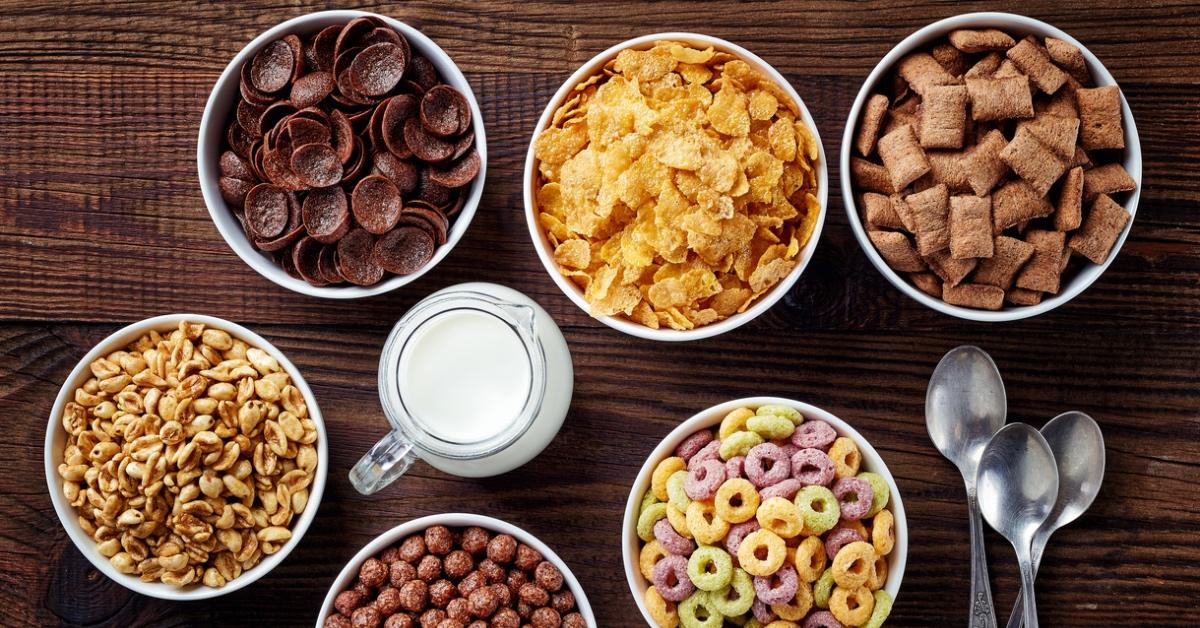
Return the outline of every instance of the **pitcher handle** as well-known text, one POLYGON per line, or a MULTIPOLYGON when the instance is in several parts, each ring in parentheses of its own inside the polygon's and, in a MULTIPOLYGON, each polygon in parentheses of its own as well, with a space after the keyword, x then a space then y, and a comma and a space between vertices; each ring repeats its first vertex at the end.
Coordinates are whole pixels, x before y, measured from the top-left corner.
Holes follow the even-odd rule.
POLYGON ((391 431, 354 465, 349 474, 349 480, 356 490, 365 495, 371 495, 393 482, 407 471, 416 458, 411 454, 412 444, 399 431, 391 431))

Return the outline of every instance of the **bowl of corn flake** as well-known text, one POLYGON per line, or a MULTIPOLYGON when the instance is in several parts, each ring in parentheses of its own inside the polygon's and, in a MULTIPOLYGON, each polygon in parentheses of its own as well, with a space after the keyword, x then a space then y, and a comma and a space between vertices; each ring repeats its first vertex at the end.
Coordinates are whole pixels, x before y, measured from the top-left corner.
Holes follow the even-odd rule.
POLYGON ((712 337, 741 326, 769 309, 794 285, 811 259, 824 222, 828 187, 826 159, 813 119, 798 94, 779 72, 747 50, 718 38, 688 33, 659 33, 631 39, 600 53, 572 75, 550 101, 537 126, 527 156, 525 171, 526 219, 539 256, 554 281, 573 302, 606 325, 630 335, 667 342, 712 337))

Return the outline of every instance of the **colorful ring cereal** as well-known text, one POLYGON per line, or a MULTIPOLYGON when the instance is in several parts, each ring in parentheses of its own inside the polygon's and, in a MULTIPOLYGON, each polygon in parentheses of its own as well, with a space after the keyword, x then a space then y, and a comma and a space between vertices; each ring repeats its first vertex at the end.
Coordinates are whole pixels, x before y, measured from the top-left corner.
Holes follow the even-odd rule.
POLYGON ((870 578, 876 555, 874 549, 869 543, 858 541, 847 544, 840 549, 833 560, 831 567, 835 583, 840 587, 854 589, 865 585, 870 578))
POLYGON ((885 556, 876 554, 871 574, 865 585, 872 592, 882 589, 886 582, 889 570, 887 559, 885 556))
POLYGON ((875 601, 873 595, 864 587, 850 589, 835 587, 829 599, 829 609, 838 621, 850 626, 861 626, 869 619, 873 611, 875 601))
POLYGON ((719 628, 723 625, 725 617, 713 608, 709 596, 706 592, 697 591, 677 606, 677 611, 681 625, 685 628, 719 628))
POLYGON ((820 535, 832 529, 837 523, 840 516, 840 509, 836 498, 830 490, 823 486, 816 485, 805 487, 798 492, 794 501, 804 521, 806 530, 812 534, 820 535))
POLYGON ((763 626, 768 625, 772 622, 778 620, 778 616, 770 609, 770 607, 757 598, 750 609, 755 618, 751 621, 757 621, 763 626))
POLYGON ((764 488, 759 492, 761 499, 768 499, 774 497, 783 497, 790 500, 806 485, 802 482, 794 478, 789 478, 780 482, 764 488))
POLYGON ((834 461, 824 452, 819 449, 810 448, 799 451, 792 455, 790 461, 792 477, 807 485, 814 485, 829 486, 835 477, 836 471, 834 461))
POLYGON ((800 582, 797 587, 797 591, 793 598, 784 603, 771 605, 771 609, 783 620, 796 621, 803 619, 811 610, 813 605, 813 596, 811 585, 805 582, 800 582))
POLYGON ((640 505, 639 509, 639 513, 652 504, 659 501, 654 495, 652 490, 647 490, 642 499, 640 505))
POLYGON ((814 602, 815 606, 820 608, 827 609, 829 605, 829 601, 834 585, 831 569, 826 569, 825 571, 813 586, 814 602))
POLYGON ((685 538, 692 539, 692 534, 687 524, 685 511, 678 509, 672 504, 668 503, 667 508, 667 519, 675 531, 685 538))
POLYGON ((733 457, 746 455, 754 447, 764 442, 764 439, 759 435, 753 432, 745 431, 737 431, 721 441, 719 452, 720 456, 723 460, 728 460, 733 457))
POLYGON ((738 478, 745 478, 745 456, 736 456, 726 461, 726 473, 727 479, 738 478))
POLYGON ((657 521, 667 516, 667 504, 663 502, 655 502, 642 510, 639 516, 637 524, 637 535, 644 541, 648 542, 654 538, 653 527, 657 521))
POLYGON ((871 486, 872 494, 871 506, 864 518, 874 517, 878 513, 889 503, 890 490, 885 479, 880 475, 876 473, 863 471, 859 473, 857 477, 867 482, 871 486))
POLYGON ((780 416, 786 418, 794 425, 801 425, 804 421, 804 416, 797 410, 789 406, 774 404, 767 404, 757 408, 755 414, 759 416, 770 415, 780 416))
POLYGON ((709 595, 710 602, 717 611, 729 618, 743 615, 749 611, 755 599, 755 589, 753 581, 750 575, 742 569, 734 568, 732 577, 728 585, 717 591, 713 591, 709 595))
POLYGON ((685 511, 692 500, 687 494, 685 488, 685 483, 688 476, 689 472, 685 470, 680 470, 675 472, 667 479, 666 486, 668 497, 667 501, 681 511, 685 511))
POLYGON ((662 559, 655 565, 652 579, 654 586, 665 600, 673 602, 680 602, 688 598, 697 589, 688 576, 688 559, 682 556, 668 555, 662 559))
POLYGON ((746 421, 755 414, 752 409, 744 408, 738 408, 728 413, 722 420, 718 429, 718 437, 723 440, 727 438, 734 433, 745 429, 746 421))
POLYGON ((644 545, 639 554, 639 571, 647 580, 653 581, 653 572, 656 565, 660 560, 668 555, 657 540, 651 540, 644 545))
POLYGON ((717 515, 722 519, 731 523, 742 523, 754 518, 760 506, 760 496, 754 485, 750 481, 739 478, 733 478, 725 481, 717 491, 714 500, 714 507, 717 515))
POLYGON ((826 610, 822 610, 812 614, 804 621, 803 628, 845 628, 845 626, 833 616, 833 614, 826 610))
POLYGON ((857 532, 863 541, 869 539, 869 532, 864 524, 862 520, 852 520, 843 518, 834 526, 833 530, 844 528, 848 528, 857 532))
POLYGON ((883 590, 874 591, 874 607, 868 620, 862 626, 862 628, 881 628, 892 610, 893 601, 889 593, 883 590))
POLYGON ((778 619, 762 626, 762 628, 800 628, 797 623, 791 621, 780 619, 778 619))
POLYGON ((756 517, 761 527, 774 533, 782 538, 787 539, 797 537, 805 528, 805 523, 797 506, 791 501, 782 497, 774 497, 762 502, 758 509, 756 517))
POLYGON ((764 576, 769 575, 777 571, 786 559, 786 545, 783 539, 769 530, 759 529, 748 534, 743 540, 738 549, 737 556, 740 566, 752 576, 764 576))
POLYGON ((719 453, 721 442, 714 440, 705 446, 688 460, 687 467, 689 471, 700 464, 707 460, 716 460, 720 459, 719 453))
POLYGON ((745 456, 744 470, 747 478, 759 488, 770 486, 789 478, 791 471, 791 463, 780 446, 767 442, 752 447, 745 456))
POLYGON ((725 538, 725 546, 731 555, 737 556, 739 551, 740 546, 746 536, 755 531, 761 529, 761 527, 755 518, 751 520, 731 526, 728 533, 725 538))
POLYGON ((685 462, 688 461, 705 446, 714 440, 714 434, 709 430, 702 430, 696 432, 683 441, 675 450, 675 455, 683 459, 685 462))
POLYGON ((725 480, 725 467, 723 462, 716 460, 707 460, 689 470, 684 486, 687 496, 694 500, 709 500, 713 498, 719 488, 725 480))
POLYGON ((795 569, 785 564, 772 574, 764 576, 756 576, 753 580, 757 598, 768 605, 783 604, 793 599, 796 594, 799 584, 799 580, 795 569))
POLYGON ((674 529, 669 520, 665 519, 661 519, 654 525, 653 530, 656 539, 664 550, 670 554, 686 556, 695 549, 695 544, 690 540, 681 535, 674 529))
POLYGON ((793 561, 801 580, 805 582, 813 582, 819 579, 826 567, 828 561, 824 545, 818 536, 807 536, 797 547, 793 561))
POLYGON ((833 427, 821 420, 811 420, 797 426, 790 439, 792 444, 802 449, 807 448, 813 448, 821 450, 827 450, 837 438, 837 434, 833 427))
POLYGON ((872 490, 870 484, 866 481, 856 477, 842 477, 835 482, 832 488, 833 493, 838 500, 842 519, 859 520, 866 516, 871 507, 872 499, 872 490))
POLYGON ((773 414, 764 414, 751 417, 746 421, 746 428, 768 440, 788 439, 796 429, 796 425, 785 417, 773 414))
POLYGON ((697 588, 706 591, 716 591, 728 585, 733 575, 733 566, 731 556, 723 550, 714 546, 700 546, 693 552, 688 560, 687 571, 689 577, 697 588))
POLYGON ((856 445, 851 439, 844 437, 837 437, 830 448, 828 454, 835 464, 835 475, 839 478, 856 476, 861 463, 861 455, 856 445))
POLYGON ((840 528, 830 532, 826 537, 825 546, 828 559, 832 561, 844 546, 854 542, 864 541, 865 537, 855 530, 851 528, 840 528))
POLYGON ((689 506, 686 513, 687 527, 696 541, 702 544, 715 544, 725 537, 729 530, 730 524, 716 515, 715 509, 711 503, 700 501, 693 501, 689 506))
POLYGON ((687 464, 683 458, 673 456, 665 459, 658 464, 652 473, 651 480, 651 488, 653 493, 657 500, 664 502, 668 500, 667 486, 666 486, 668 478, 677 471, 683 470, 687 468, 687 464))
POLYGON ((665 600, 654 586, 650 586, 646 591, 644 595, 644 602, 652 618, 660 628, 675 628, 679 625, 679 620, 675 603, 665 600))
POLYGON ((882 556, 888 556, 893 550, 895 541, 894 522, 894 516, 890 510, 882 510, 872 519, 871 537, 872 543, 877 553, 882 556))

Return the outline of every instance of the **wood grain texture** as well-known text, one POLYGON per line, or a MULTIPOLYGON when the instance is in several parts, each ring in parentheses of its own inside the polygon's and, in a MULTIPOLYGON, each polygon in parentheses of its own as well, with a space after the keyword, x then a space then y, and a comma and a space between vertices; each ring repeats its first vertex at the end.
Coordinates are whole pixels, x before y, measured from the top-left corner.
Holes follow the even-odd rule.
MULTIPOLYGON (((311 625, 327 588, 346 560, 376 534, 413 517, 454 509, 499 516, 538 534, 574 567, 604 627, 640 625, 620 567, 619 526, 628 488, 646 455, 675 424, 705 407, 735 397, 775 393, 817 404, 853 423, 878 448, 897 478, 906 506, 912 541, 906 578, 889 626, 963 626, 968 574, 965 506, 958 472, 931 447, 922 421, 926 380, 943 352, 959 344, 974 343, 993 353, 1008 384, 1010 417, 1038 425, 1067 408, 1090 412, 1104 427, 1109 463, 1104 487, 1092 511, 1053 537, 1038 584, 1044 626, 1192 625, 1200 587, 1200 514, 1194 506, 1200 450, 1200 7, 1184 3, 902 3, 806 2, 682 3, 412 2, 362 6, 417 25, 456 58, 480 98, 489 135, 489 175, 483 204, 465 238, 438 268, 400 292, 356 303, 312 299, 277 288, 245 266, 220 239, 205 210, 195 176, 195 141, 203 105, 216 77, 240 47, 264 29, 327 3, 88 2, 69 6, 44 0, 0 0, 0 409, 0 553, 0 625, 311 625), (936 19, 973 9, 1016 11, 1054 23, 1087 44, 1118 79, 1137 119, 1145 160, 1142 200, 1130 239, 1111 269, 1087 292, 1053 313, 1010 325, 983 325, 948 319, 904 298, 873 269, 850 233, 838 189, 832 190, 824 234, 809 270, 781 304, 755 322, 720 338, 683 345, 656 344, 623 336, 590 319, 559 292, 534 255, 522 215, 521 174, 532 127, 553 91, 581 63, 615 42, 650 31, 692 30, 730 39, 759 54, 793 82, 815 117, 828 155, 834 159, 852 99, 871 68, 903 36, 936 19), (56 522, 41 471, 44 425, 59 384, 90 346, 123 324, 173 310, 202 312, 246 323, 287 352, 313 387, 328 423, 332 467, 324 501, 304 541, 272 574, 248 588, 208 603, 173 604, 133 595, 93 570, 56 522), (387 330, 406 308, 437 288, 468 280, 496 280, 537 299, 563 327, 575 359, 576 390, 567 425, 545 453, 519 471, 479 482, 452 478, 419 463, 402 482, 369 499, 354 493, 345 476, 351 464, 386 430, 375 392, 375 365, 387 330)), ((988 534, 995 598, 1003 621, 1018 586, 1011 551, 999 536, 988 534)))

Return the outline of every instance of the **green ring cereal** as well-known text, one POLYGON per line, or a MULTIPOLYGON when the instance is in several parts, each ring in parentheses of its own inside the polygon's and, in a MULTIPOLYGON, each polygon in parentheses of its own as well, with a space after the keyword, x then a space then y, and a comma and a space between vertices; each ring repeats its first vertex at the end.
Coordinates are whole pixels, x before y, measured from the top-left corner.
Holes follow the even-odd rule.
POLYGON ((750 481, 740 478, 734 478, 725 481, 719 488, 714 499, 714 506, 718 516, 731 523, 740 523, 753 519, 760 506, 760 496, 756 488, 750 481))
POLYGON ((708 593, 701 590, 697 590, 677 606, 677 613, 682 626, 686 628, 720 628, 725 620, 724 616, 712 608, 708 593))
POLYGON ((718 438, 724 440, 734 433, 745 429, 746 422, 750 417, 755 416, 754 412, 747 408, 738 408, 728 413, 723 419, 718 430, 718 438))
POLYGON ((804 521, 806 531, 812 534, 819 535, 831 530, 838 522, 840 515, 840 507, 835 497, 830 489, 819 485, 812 485, 801 489, 797 494, 794 502, 804 521))
POLYGON ((828 452, 829 457, 833 460, 835 467, 835 478, 852 477, 858 473, 861 462, 861 455, 856 445, 851 439, 844 437, 838 437, 832 444, 828 452))
POLYGON ((640 505, 639 509, 639 513, 652 504, 659 501, 653 494, 652 490, 647 490, 642 499, 640 505))
POLYGON ((675 604, 664 599, 654 586, 650 586, 646 591, 644 595, 644 602, 652 618, 660 628, 675 628, 679 625, 679 620, 675 604))
POLYGON ((868 620, 862 626, 862 628, 881 628, 892 610, 893 601, 889 593, 883 590, 874 591, 874 607, 868 620))
POLYGON ((671 474, 671 475, 666 481, 666 490, 668 497, 667 501, 681 511, 685 511, 692 500, 686 493, 684 489, 684 484, 688 475, 688 471, 684 470, 679 470, 671 474))
POLYGON ((848 626, 860 626, 868 620, 873 612, 874 598, 871 593, 864 587, 850 589, 839 587, 835 587, 829 599, 829 609, 837 620, 848 626))
POLYGON ((673 529, 679 534, 685 538, 692 539, 692 534, 687 524, 685 511, 681 511, 672 504, 667 503, 667 517, 673 529))
POLYGON ((740 566, 748 573, 754 576, 768 576, 775 573, 785 561, 787 554, 786 544, 782 538, 769 530, 760 529, 752 532, 744 538, 738 549, 737 556, 740 566))
POLYGON ((876 554, 873 547, 868 543, 860 541, 847 544, 840 549, 834 559, 831 568, 834 580, 840 588, 854 589, 864 586, 870 578, 872 573, 876 554))
POLYGON ((672 456, 661 461, 654 469, 652 473, 651 489, 655 497, 660 501, 668 501, 667 485, 667 479, 676 472, 687 468, 686 462, 681 458, 676 456, 672 456))
POLYGON ((793 561, 802 582, 813 582, 819 579, 825 569, 828 560, 824 546, 819 536, 807 536, 796 549, 793 561))
POLYGON ((780 416, 789 420, 794 426, 801 424, 804 420, 803 416, 797 409, 788 406, 773 404, 769 404, 758 407, 755 414, 759 416, 770 415, 780 416))
POLYGON ((667 517, 667 504, 663 502, 655 502, 642 510, 639 516, 637 524, 637 535, 644 541, 648 542, 654 538, 653 529, 654 524, 659 520, 667 517))
POLYGON ((755 599, 755 591, 751 576, 741 568, 734 568, 732 578, 727 586, 710 594, 709 599, 715 609, 728 618, 742 615, 750 611, 755 599), (729 593, 736 593, 736 598, 731 598, 729 593))
POLYGON ((796 504, 784 497, 772 497, 762 502, 756 514, 757 520, 762 528, 773 532, 782 538, 786 539, 793 538, 801 534, 805 527, 805 523, 796 504))
POLYGON ((694 550, 688 560, 687 574, 696 587, 704 591, 715 591, 723 588, 730 583, 733 575, 733 569, 732 560, 729 554, 719 548, 712 546, 700 546, 694 550))
POLYGON ((795 425, 785 417, 772 414, 757 415, 748 419, 746 423, 746 428, 768 440, 776 440, 789 438, 795 430, 795 425))
POLYGON ((834 585, 834 583, 831 569, 826 569, 819 579, 816 582, 813 587, 814 603, 818 608, 827 609, 829 606, 829 601, 834 585))
POLYGON ((658 561, 667 556, 666 551, 662 548, 660 543, 655 539, 646 543, 642 548, 639 555, 639 570, 645 578, 649 581, 653 580, 653 570, 658 561))
POLYGON ((857 477, 868 482, 872 489, 872 499, 871 506, 868 512, 865 516, 867 518, 873 517, 877 514, 888 504, 889 500, 890 490, 885 479, 881 475, 871 472, 860 472, 857 477))
POLYGON ((745 431, 737 431, 721 441, 719 452, 721 459, 726 461, 736 456, 744 456, 754 447, 764 442, 764 439, 759 435, 753 432, 745 431))
POLYGON ((693 501, 689 506, 686 512, 687 527, 696 541, 702 544, 715 544, 725 537, 729 530, 730 524, 717 515, 712 504, 700 501, 693 501))
POLYGON ((795 595, 790 601, 780 604, 774 604, 770 606, 771 610, 783 620, 792 621, 797 621, 802 619, 809 613, 813 606, 813 594, 811 586, 805 582, 800 582, 795 595))

